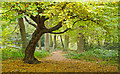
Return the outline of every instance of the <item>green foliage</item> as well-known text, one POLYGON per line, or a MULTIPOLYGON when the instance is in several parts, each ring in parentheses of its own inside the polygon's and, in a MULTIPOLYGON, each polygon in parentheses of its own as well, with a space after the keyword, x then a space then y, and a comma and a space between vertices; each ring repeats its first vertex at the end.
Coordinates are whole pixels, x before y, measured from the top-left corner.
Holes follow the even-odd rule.
MULTIPOLYGON (((118 3, 116 2, 111 2, 105 3, 107 2, 99 3, 87 3, 73 2, 67 3, 65 8, 63 9, 62 10, 62 6, 64 6, 66 2, 3 2, 2 5, 2 12, 3 12, 10 9, 12 6, 12 10, 4 14, 2 14, 2 16, 1 20, 5 22, 2 22, 1 30, 2 28, 2 42, 4 46, 6 46, 14 44, 9 38, 13 38, 19 36, 13 36, 17 34, 11 34, 12 31, 15 26, 17 22, 16 19, 26 16, 26 14, 28 14, 30 18, 31 15, 35 16, 38 15, 38 8, 41 7, 41 9, 44 9, 44 12, 39 14, 41 16, 39 17, 46 16, 44 17, 49 17, 49 19, 48 21, 53 24, 49 24, 45 25, 49 28, 52 26, 55 26, 60 21, 64 19, 66 19, 66 21, 62 23, 62 28, 56 31, 64 31, 64 29, 68 28, 72 27, 72 28, 73 29, 69 31, 65 34, 69 34, 71 43, 75 43, 76 42, 79 35, 77 34, 81 33, 83 34, 86 41, 87 43, 88 41, 88 45, 92 44, 93 45, 97 44, 97 40, 103 41, 104 40, 109 43, 116 43, 118 42, 118 24, 118 3), (72 25, 75 21, 79 19, 83 19, 84 17, 86 21, 80 21, 76 23, 73 27, 72 26, 72 25), (24 11, 26 12, 20 15, 17 14, 20 9, 20 11, 24 11), (101 23, 99 24, 94 22, 86 19, 92 19, 95 21, 101 23), (72 19, 70 19, 71 16, 75 15, 74 16, 78 15, 76 18, 72 19), (80 28, 80 26, 85 26, 82 28, 80 28), (15 24, 13 24, 14 22, 15 24), (53 21, 54 20, 56 21, 53 21)), ((112 57, 116 57, 116 54, 113 55, 114 52, 111 53, 111 51, 107 54, 105 54, 109 51, 96 50, 92 50, 94 51, 88 51, 83 54, 78 54, 74 55, 75 57, 80 59, 83 56, 89 57, 91 56, 100 57, 103 59, 110 58, 112 53, 112 57), (89 56, 86 56, 87 54, 89 56)), ((29 33, 35 29, 33 27, 32 29, 30 25, 29 28, 26 29, 29 33)), ((20 54, 12 52, 14 54, 9 56, 17 55, 20 56, 20 54)), ((42 47, 44 43, 44 41, 43 36, 41 40, 42 42, 42 47)), ((9 53, 8 52, 8 50, 6 51, 5 49, 5 54, 9 53)), ((29 41, 31 37, 29 35, 28 40, 29 41)), ((39 55, 38 53, 35 54, 39 55)), ((88 58, 88 59, 92 60, 89 58, 88 58)), ((111 46, 110 44, 108 45, 111 46)), ((20 40, 19 38, 18 40, 20 40)), ((93 47, 95 47, 94 45, 93 47)), ((110 47, 109 49, 111 49, 110 47)), ((15 52, 17 52, 16 50, 15 52)))
MULTIPOLYGON (((25 54, 21 52, 21 50, 20 49, 10 48, 4 48, 0 49, 2 50, 2 58, 3 60, 8 59, 13 59, 24 58, 25 54)), ((36 56, 34 57, 42 58, 48 56, 50 53, 46 51, 42 50, 43 51, 35 51, 34 55, 36 56)))
POLYGON ((2 51, 2 57, 3 61, 5 59, 13 59, 22 58, 26 55, 22 54, 22 52, 16 49, 12 48, 3 48, 1 49, 2 51))
POLYGON ((117 59, 118 55, 118 51, 116 50, 112 50, 98 49, 94 49, 96 50, 91 50, 81 53, 70 52, 66 55, 64 55, 68 58, 73 59, 79 59, 89 61, 87 60, 92 61, 101 60, 105 60, 111 62, 112 60, 112 62, 116 61, 117 62, 118 57, 117 59))
POLYGON ((35 57, 42 58, 47 56, 50 55, 50 52, 48 52, 44 50, 36 50, 34 54, 35 57))

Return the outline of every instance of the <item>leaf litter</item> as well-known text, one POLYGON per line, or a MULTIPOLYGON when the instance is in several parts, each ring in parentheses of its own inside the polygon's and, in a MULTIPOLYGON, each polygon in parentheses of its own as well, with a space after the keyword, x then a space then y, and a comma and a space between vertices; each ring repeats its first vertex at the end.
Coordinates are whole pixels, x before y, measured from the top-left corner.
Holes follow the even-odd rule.
POLYGON ((87 62, 79 60, 68 59, 63 56, 61 55, 63 55, 62 51, 56 51, 51 54, 53 55, 42 59, 38 59, 43 62, 42 63, 36 64, 31 64, 23 63, 25 62, 21 60, 23 59, 10 60, 6 60, 2 61, 2 72, 119 72, 118 68, 115 66, 113 66, 109 64, 106 65, 97 63, 95 62, 87 62))

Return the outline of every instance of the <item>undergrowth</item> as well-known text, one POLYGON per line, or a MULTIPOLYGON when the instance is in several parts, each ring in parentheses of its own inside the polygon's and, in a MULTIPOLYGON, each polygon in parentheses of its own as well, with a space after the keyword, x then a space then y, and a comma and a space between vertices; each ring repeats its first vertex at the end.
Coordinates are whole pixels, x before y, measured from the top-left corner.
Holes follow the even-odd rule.
POLYGON ((63 55, 66 57, 70 59, 76 59, 88 61, 96 61, 94 62, 98 61, 102 60, 100 61, 105 61, 115 64, 113 63, 117 63, 118 55, 118 51, 116 50, 110 50, 98 49, 94 49, 96 50, 92 50, 86 51, 82 53, 78 53, 74 51, 72 52, 73 51, 66 53, 68 54, 63 55))
MULTIPOLYGON (((15 59, 24 58, 25 54, 26 53, 22 53, 19 49, 9 48, 5 49, 7 48, 3 48, 1 49, 2 51, 2 60, 9 59, 15 59)), ((51 53, 44 50, 36 50, 34 54, 34 56, 38 58, 42 58, 47 56, 51 53)))

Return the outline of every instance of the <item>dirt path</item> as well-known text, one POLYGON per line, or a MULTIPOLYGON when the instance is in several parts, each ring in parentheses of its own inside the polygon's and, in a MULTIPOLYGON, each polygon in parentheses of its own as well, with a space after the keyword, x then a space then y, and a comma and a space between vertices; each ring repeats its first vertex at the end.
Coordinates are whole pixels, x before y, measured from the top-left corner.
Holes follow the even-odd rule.
POLYGON ((53 55, 49 57, 44 58, 47 60, 51 60, 58 61, 68 61, 68 59, 63 56, 62 55, 62 51, 57 51, 50 53, 53 55))
POLYGON ((46 61, 52 61, 65 62, 81 62, 78 60, 72 59, 68 59, 63 56, 64 54, 63 55, 62 51, 55 51, 51 53, 53 55, 45 58, 43 59, 46 61))
POLYGON ((2 61, 2 71, 5 72, 118 72, 118 70, 116 66, 104 65, 93 62, 87 62, 76 60, 72 60, 68 59, 63 56, 62 55, 62 51, 56 51, 51 53, 54 55, 41 59, 38 60, 42 61, 42 63, 36 64, 28 64, 24 63, 21 59, 19 60, 14 60, 2 61))

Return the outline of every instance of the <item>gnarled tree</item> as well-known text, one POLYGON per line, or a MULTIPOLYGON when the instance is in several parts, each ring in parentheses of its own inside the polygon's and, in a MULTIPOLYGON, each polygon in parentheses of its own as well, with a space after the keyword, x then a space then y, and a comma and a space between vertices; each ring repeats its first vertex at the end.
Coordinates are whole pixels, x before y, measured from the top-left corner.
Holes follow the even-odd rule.
POLYGON ((67 2, 50 2, 52 3, 46 2, 32 2, 34 3, 26 2, 28 3, 23 2, 19 2, 15 3, 17 2, 11 3, 10 2, 3 5, 7 6, 7 5, 11 6, 10 10, 6 11, 5 14, 10 12, 13 11, 17 12, 18 14, 18 11, 21 15, 21 17, 24 17, 27 22, 31 25, 35 27, 36 29, 32 35, 32 37, 27 46, 25 51, 25 55, 24 59, 23 59, 25 63, 34 64, 32 63, 37 63, 41 62, 39 61, 34 57, 34 53, 35 51, 36 45, 42 35, 46 33, 56 34, 60 34, 65 32, 71 29, 73 25, 79 21, 91 21, 95 23, 97 25, 101 26, 105 29, 107 29, 107 26, 103 26, 101 22, 103 22, 102 19, 101 21, 97 15, 96 19, 93 18, 95 14, 88 11, 88 10, 85 6, 84 7, 82 3, 78 2, 79 3, 67 2), (53 21, 52 27, 50 27, 46 26, 45 22, 50 19, 56 19, 54 23, 53 21), (34 22, 34 23, 28 20, 28 17, 32 19, 34 22), (53 32, 55 31, 58 30, 63 31, 61 32, 53 32), (63 28, 62 30, 60 29, 63 28), (66 30, 63 30, 64 29, 66 30))

